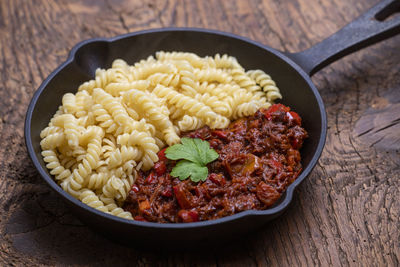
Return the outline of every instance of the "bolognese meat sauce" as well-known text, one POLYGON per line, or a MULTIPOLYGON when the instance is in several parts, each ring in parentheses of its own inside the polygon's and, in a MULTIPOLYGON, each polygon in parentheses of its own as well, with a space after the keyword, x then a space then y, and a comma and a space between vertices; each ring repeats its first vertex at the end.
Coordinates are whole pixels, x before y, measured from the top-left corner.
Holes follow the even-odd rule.
POLYGON ((280 197, 286 189, 297 177, 302 170, 299 150, 308 134, 301 126, 301 117, 282 104, 276 104, 267 109, 260 109, 252 116, 240 119, 231 123, 228 128, 213 130, 207 127, 183 134, 184 137, 197 138, 208 141, 211 147, 219 154, 219 158, 208 165, 209 173, 206 181, 197 183, 187 179, 182 181, 170 175, 171 169, 175 166, 175 162, 166 158, 164 153, 165 149, 159 152, 159 161, 155 164, 153 169, 147 172, 140 172, 124 204, 124 209, 131 212, 135 220, 165 223, 184 222, 192 222, 216 219, 251 209, 263 210, 273 205, 280 197))

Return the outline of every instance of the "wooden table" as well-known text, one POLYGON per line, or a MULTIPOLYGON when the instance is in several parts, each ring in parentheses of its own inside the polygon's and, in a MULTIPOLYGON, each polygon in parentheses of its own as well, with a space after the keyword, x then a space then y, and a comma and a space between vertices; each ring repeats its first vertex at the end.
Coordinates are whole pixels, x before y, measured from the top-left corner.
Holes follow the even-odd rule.
POLYGON ((319 72, 312 78, 326 103, 328 119, 328 134, 325 149, 315 169, 297 191, 292 205, 284 215, 268 224, 260 231, 247 237, 243 242, 231 244, 220 249, 181 253, 140 251, 116 244, 93 232, 74 217, 59 198, 41 179, 28 158, 23 137, 24 117, 30 98, 47 75, 66 59, 68 52, 77 42, 94 37, 108 37, 149 28, 173 26, 203 27, 235 33, 284 51, 300 51, 329 36, 373 5, 377 0, 318 0, 186 1, 134 1, 107 0, 69 1, 38 1, 15 0, 0 2, 0 255, 0 265, 127 265, 237 265, 310 266, 315 265, 398 266, 400 261, 399 229, 400 197, 400 74, 400 35, 347 57, 319 72))

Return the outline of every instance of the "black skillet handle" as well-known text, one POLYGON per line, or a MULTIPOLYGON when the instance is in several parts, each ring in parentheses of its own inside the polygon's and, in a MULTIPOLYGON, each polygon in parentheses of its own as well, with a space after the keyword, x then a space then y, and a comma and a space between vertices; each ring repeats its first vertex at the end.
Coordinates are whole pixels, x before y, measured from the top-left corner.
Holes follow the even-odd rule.
POLYGON ((337 60, 351 53, 400 33, 400 16, 390 17, 393 13, 400 12, 400 0, 383 0, 352 22, 337 32, 321 42, 306 50, 298 53, 284 53, 306 71, 310 76, 324 67, 337 60))

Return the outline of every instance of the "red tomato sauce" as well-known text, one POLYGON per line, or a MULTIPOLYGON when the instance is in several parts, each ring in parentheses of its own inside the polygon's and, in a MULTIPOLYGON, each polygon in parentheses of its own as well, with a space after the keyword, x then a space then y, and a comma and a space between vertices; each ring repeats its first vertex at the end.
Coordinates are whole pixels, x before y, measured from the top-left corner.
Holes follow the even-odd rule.
POLYGON ((207 140, 212 148, 218 152, 219 158, 208 165, 209 173, 206 181, 196 183, 188 179, 182 181, 170 175, 171 170, 177 162, 165 158, 165 149, 159 152, 159 160, 150 171, 140 172, 124 204, 124 209, 131 212, 135 220, 165 223, 195 222, 220 218, 250 209, 263 210, 274 205, 288 187, 298 176, 302 170, 300 154, 299 150, 307 137, 307 133, 301 126, 301 117, 282 104, 276 104, 267 109, 260 109, 254 115, 234 121, 225 129, 212 130, 206 126, 195 131, 184 133, 182 136, 207 140))

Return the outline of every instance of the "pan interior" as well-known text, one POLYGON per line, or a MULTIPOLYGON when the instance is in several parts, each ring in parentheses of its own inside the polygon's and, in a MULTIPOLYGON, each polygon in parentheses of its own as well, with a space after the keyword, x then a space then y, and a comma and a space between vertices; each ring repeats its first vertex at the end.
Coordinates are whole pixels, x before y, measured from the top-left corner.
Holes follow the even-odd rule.
POLYGON ((82 45, 76 52, 72 61, 53 75, 49 80, 42 85, 42 91, 33 110, 30 131, 34 152, 42 168, 47 170, 40 154, 40 132, 47 124, 60 105, 63 94, 70 92, 75 93, 79 85, 85 81, 92 79, 97 68, 109 68, 114 59, 121 58, 131 64, 155 54, 156 51, 181 51, 192 52, 202 56, 220 54, 228 54, 237 58, 239 62, 246 70, 253 69, 262 69, 274 79, 281 91, 283 98, 280 102, 291 107, 295 111, 299 113, 303 120, 303 125, 310 135, 302 149, 302 157, 303 169, 305 169, 312 160, 319 144, 324 125, 322 121, 321 108, 318 94, 311 84, 311 80, 303 73, 298 71, 291 62, 286 60, 282 54, 274 50, 265 48, 250 41, 228 35, 220 35, 210 31, 176 30, 178 31, 153 31, 143 34, 134 34, 121 38, 117 38, 111 42, 104 40, 89 42, 82 45))

